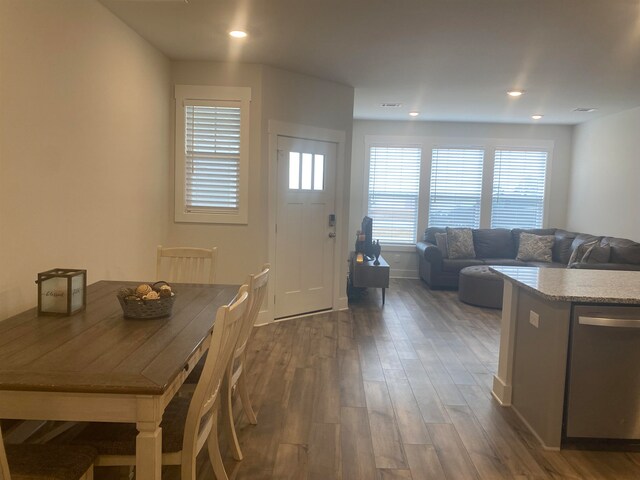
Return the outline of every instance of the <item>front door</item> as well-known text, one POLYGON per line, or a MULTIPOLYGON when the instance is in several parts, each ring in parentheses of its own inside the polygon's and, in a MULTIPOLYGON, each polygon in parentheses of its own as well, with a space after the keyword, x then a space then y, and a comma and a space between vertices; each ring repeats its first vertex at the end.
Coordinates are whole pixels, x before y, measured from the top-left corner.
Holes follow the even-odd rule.
POLYGON ((278 193, 276 224, 276 266, 275 319, 333 308, 332 296, 334 272, 335 226, 335 195, 336 143, 317 141, 278 136, 278 149, 277 185, 278 193))

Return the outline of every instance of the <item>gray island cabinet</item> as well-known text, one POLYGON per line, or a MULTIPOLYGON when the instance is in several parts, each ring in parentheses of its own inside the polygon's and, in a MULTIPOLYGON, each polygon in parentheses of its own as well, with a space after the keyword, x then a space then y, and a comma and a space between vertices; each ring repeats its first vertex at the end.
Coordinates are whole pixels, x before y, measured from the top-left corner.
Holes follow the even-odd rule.
POLYGON ((491 267, 505 280, 498 371, 494 377, 492 395, 504 406, 510 406, 546 449, 560 449, 564 438, 584 438, 640 440, 640 272, 522 267, 491 267))

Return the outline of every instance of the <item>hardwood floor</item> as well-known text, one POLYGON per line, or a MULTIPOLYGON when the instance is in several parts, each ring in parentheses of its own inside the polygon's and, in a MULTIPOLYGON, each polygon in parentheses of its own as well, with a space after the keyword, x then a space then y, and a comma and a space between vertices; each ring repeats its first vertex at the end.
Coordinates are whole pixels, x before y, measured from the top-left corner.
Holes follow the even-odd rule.
MULTIPOLYGON (((492 377, 497 365, 500 312, 461 304, 455 292, 429 290, 423 283, 413 280, 393 280, 382 308, 379 291, 373 291, 352 305, 349 311, 317 315, 256 328, 249 346, 248 383, 254 387, 251 396, 259 425, 251 427, 243 416, 238 419, 238 433, 245 460, 235 463, 227 452, 225 463, 232 479, 367 479, 576 479, 640 479, 640 452, 565 449, 557 453, 543 450, 509 408, 501 408, 490 396, 492 377)), ((199 458, 199 480, 214 479, 204 451, 199 458)), ((168 468, 168 477, 178 478, 179 472, 168 468)))

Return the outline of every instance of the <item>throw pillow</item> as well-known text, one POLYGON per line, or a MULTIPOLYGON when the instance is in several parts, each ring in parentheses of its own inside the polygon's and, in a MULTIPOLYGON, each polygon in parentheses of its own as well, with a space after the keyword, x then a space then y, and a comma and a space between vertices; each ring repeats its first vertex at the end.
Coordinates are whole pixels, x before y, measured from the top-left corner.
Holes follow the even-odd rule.
POLYGON ((552 249, 555 237, 552 235, 544 236, 525 233, 521 233, 517 256, 516 257, 517 260, 525 261, 552 262, 552 249))
POLYGON ((436 233, 435 235, 435 239, 437 247, 441 250, 443 258, 448 258, 448 254, 447 235, 446 233, 436 233))
POLYGON ((580 260, 580 263, 594 264, 599 263, 608 263, 610 257, 611 247, 608 245, 604 246, 594 245, 587 250, 580 260))
POLYGON ((597 238, 592 240, 587 241, 577 246, 573 251, 569 260, 568 265, 569 266, 574 263, 581 263, 582 258, 589 249, 590 248, 599 244, 601 239, 597 238))
POLYGON ((467 228, 451 228, 447 227, 446 232, 447 237, 448 255, 449 259, 464 259, 475 258, 475 251, 473 241, 472 229, 467 228))

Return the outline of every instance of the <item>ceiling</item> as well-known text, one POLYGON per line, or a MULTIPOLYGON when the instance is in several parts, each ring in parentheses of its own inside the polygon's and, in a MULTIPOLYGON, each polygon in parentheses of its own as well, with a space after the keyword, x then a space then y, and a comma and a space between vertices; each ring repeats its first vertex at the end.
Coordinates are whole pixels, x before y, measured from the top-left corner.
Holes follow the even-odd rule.
POLYGON ((100 0, 106 7, 172 60, 199 60, 266 64, 355 87, 354 118, 364 119, 408 120, 410 110, 420 111, 419 120, 532 123, 531 114, 544 114, 539 123, 575 124, 640 105, 640 0, 187 0, 100 0), (234 41, 226 33, 233 29, 246 29, 248 38, 234 41), (525 89, 525 95, 516 99, 506 96, 506 91, 513 88, 525 89), (577 107, 598 108, 594 113, 573 112, 577 107), (382 108, 380 103, 401 103, 402 107, 382 108))

